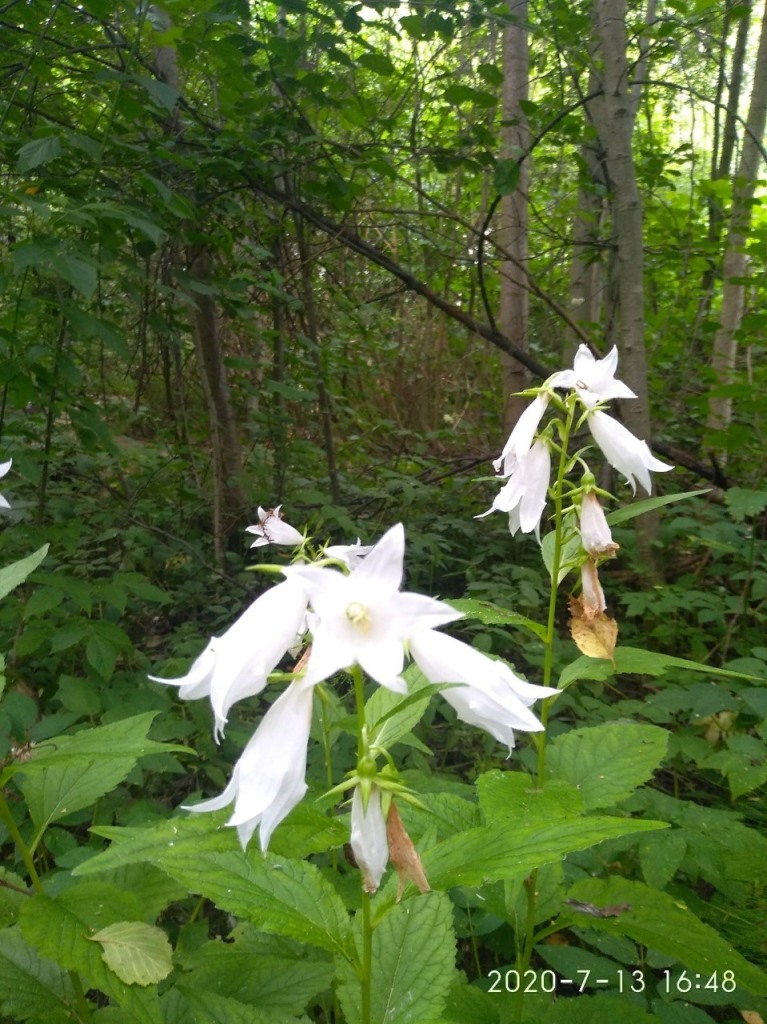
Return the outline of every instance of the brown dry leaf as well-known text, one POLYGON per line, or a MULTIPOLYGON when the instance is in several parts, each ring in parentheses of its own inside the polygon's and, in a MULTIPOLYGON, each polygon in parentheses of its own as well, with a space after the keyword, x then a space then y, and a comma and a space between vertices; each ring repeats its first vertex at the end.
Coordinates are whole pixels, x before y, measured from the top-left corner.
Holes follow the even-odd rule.
POLYGON ((615 665, 614 654, 618 633, 618 626, 616 621, 603 612, 592 615, 585 614, 580 598, 570 598, 571 619, 569 624, 572 638, 581 653, 591 657, 609 660, 615 665))
POLYGON ((423 869, 420 857, 404 827, 393 800, 387 818, 387 832, 390 860, 398 872, 398 889, 396 901, 400 901, 407 881, 412 881, 422 893, 431 891, 423 869))
POLYGON ((763 1017, 758 1012, 754 1011, 743 1010, 739 1012, 747 1024, 764 1024, 763 1017))

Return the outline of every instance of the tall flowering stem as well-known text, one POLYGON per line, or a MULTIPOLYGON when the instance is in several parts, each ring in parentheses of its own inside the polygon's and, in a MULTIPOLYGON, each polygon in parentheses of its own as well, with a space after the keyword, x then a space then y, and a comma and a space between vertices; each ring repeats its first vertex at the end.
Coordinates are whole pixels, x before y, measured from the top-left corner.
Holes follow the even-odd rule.
MULTIPOLYGON (((567 414, 562 433, 560 453, 556 478, 551 491, 554 504, 554 544, 548 614, 544 654, 543 686, 551 686, 558 588, 563 545, 563 495, 569 463, 568 449, 577 406, 575 396, 571 396, 567 402, 567 414)), ((543 786, 545 776, 546 730, 552 697, 542 701, 540 717, 545 730, 536 736, 538 751, 538 785, 543 786)))
MULTIPOLYGON (((373 932, 371 916, 371 894, 363 887, 361 908, 362 914, 362 960, 360 966, 361 1024, 370 1024, 371 1016, 372 953, 372 940, 373 932)), ((366 734, 364 686, 363 673, 359 666, 355 664, 351 669, 353 681, 358 725, 358 771, 369 757, 366 734)))
MULTIPOLYGON (((550 491, 554 506, 554 544, 551 571, 551 581, 544 654, 543 686, 551 686, 553 671, 553 658, 559 578, 564 542, 564 494, 567 474, 570 467, 569 446, 577 405, 576 397, 572 395, 566 401, 566 417, 562 427, 556 477, 550 491)), ((538 871, 534 870, 526 881, 527 913, 523 942, 518 946, 518 975, 523 978, 530 964, 536 939, 535 935, 538 871)), ((538 750, 537 779, 538 787, 542 788, 545 782, 547 725, 552 696, 542 701, 540 716, 545 731, 533 735, 538 750)), ((524 986, 519 986, 514 1014, 519 1021, 523 1018, 524 986)))

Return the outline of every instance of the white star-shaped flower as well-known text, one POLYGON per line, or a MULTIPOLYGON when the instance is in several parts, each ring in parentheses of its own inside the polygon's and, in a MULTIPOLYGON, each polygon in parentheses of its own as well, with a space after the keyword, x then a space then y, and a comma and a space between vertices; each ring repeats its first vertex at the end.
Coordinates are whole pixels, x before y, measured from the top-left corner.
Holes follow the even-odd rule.
POLYGON ((400 675, 404 660, 404 642, 418 632, 442 625, 461 617, 461 613, 440 601, 418 594, 399 591, 403 579, 404 527, 398 523, 383 536, 359 565, 348 576, 335 569, 309 566, 292 566, 282 571, 291 580, 298 579, 308 594, 311 611, 308 620, 313 639, 305 677, 312 684, 322 681, 338 671, 356 664, 380 684, 396 692, 407 692, 406 684, 400 675))

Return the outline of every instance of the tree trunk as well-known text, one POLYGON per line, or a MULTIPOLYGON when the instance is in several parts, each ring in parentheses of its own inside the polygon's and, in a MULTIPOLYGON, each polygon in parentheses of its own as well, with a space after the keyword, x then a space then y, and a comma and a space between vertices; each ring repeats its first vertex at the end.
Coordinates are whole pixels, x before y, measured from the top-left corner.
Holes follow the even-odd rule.
MULTIPOLYGON (((500 207, 499 242, 511 257, 501 263, 499 329, 521 351, 528 352, 529 291, 523 270, 528 264, 528 208, 529 160, 523 159, 519 166, 519 179, 514 193, 502 197, 500 207)), ((528 0, 507 0, 509 11, 515 20, 504 27, 502 48, 504 78, 502 92, 502 159, 518 160, 529 150, 529 132, 526 115, 521 104, 528 99, 529 81, 529 46, 527 26, 528 0)), ((501 357, 504 406, 504 429, 509 432, 528 402, 515 394, 529 386, 529 376, 525 366, 504 352, 501 357)))
MULTIPOLYGON (((711 365, 716 378, 716 389, 709 399, 706 429, 711 432, 724 430, 729 426, 732 416, 732 397, 720 392, 730 381, 735 368, 737 349, 736 333, 740 326, 744 309, 745 289, 743 282, 747 269, 745 245, 751 222, 751 212, 759 166, 762 159, 761 145, 767 119, 767 10, 762 19, 760 39, 755 66, 750 104, 740 158, 734 185, 732 206, 729 221, 723 272, 724 279, 719 329, 715 335, 711 365)), ((717 446, 720 464, 726 455, 725 446, 717 446)))
MULTIPOLYGON (((243 524, 247 504, 242 485, 242 468, 241 450, 228 385, 216 305, 213 296, 206 291, 194 294, 194 307, 192 323, 196 354, 209 413, 211 435, 213 479, 213 529, 214 551, 217 563, 222 565, 226 544, 226 539, 235 529, 243 524)), ((190 262, 190 271, 193 277, 205 285, 211 285, 211 267, 209 254, 203 249, 190 262)))

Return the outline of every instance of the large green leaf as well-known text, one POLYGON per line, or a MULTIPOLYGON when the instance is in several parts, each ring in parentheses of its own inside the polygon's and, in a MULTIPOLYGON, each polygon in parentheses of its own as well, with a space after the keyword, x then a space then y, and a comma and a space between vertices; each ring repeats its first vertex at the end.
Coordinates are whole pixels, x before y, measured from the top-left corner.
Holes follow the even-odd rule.
POLYGON ((1 781, 18 772, 24 773, 20 786, 27 802, 28 808, 39 834, 52 822, 87 806, 116 787, 131 771, 140 757, 154 753, 189 750, 183 746, 158 743, 146 737, 156 712, 149 712, 135 717, 74 734, 56 737, 55 742, 37 748, 29 760, 12 764, 4 772, 1 781))
POLYGON ((624 673, 658 676, 674 668, 683 669, 708 675, 753 680, 757 677, 661 653, 652 652, 641 648, 618 647, 614 651, 614 666, 607 660, 582 656, 566 667, 560 675, 558 686, 563 690, 577 680, 584 679, 603 680, 613 675, 624 673))
POLYGON ((585 810, 612 807, 649 779, 664 757, 668 740, 668 732, 654 725, 623 723, 610 723, 573 730, 557 738, 547 749, 547 762, 550 774, 579 789, 585 810))
POLYGON ((189 985, 181 984, 164 995, 162 1002, 164 1024, 311 1024, 305 1016, 299 1018, 268 1008, 263 1010, 213 992, 193 988, 189 985))
POLYGON ((607 520, 610 525, 619 525, 647 512, 667 505, 685 500, 708 493, 711 488, 705 488, 699 490, 647 498, 622 507, 607 514, 607 520))
POLYGON ((523 825, 511 828, 506 820, 499 825, 476 828, 452 837, 424 852, 422 858, 428 880, 434 889, 448 888, 457 885, 479 886, 488 882, 526 875, 541 865, 558 861, 571 852, 586 849, 605 840, 667 827, 666 823, 618 817, 595 817, 569 818, 547 824, 523 825))
POLYGON ((77 972, 85 980, 87 987, 96 988, 130 1011, 138 1024, 163 1024, 156 989, 148 989, 126 984, 103 962, 100 945, 89 941, 88 923, 71 910, 44 894, 37 894, 25 903, 20 915, 23 938, 43 956, 55 961, 67 970, 77 972))
POLYGON ((631 909, 615 917, 595 917, 591 915, 575 914, 579 924, 617 935, 623 935, 640 944, 681 962, 693 971, 710 974, 733 970, 737 989, 745 989, 756 995, 767 995, 767 974, 749 962, 712 928, 697 917, 680 901, 643 883, 614 876, 608 879, 584 879, 574 885, 569 894, 573 899, 599 907, 628 904, 631 909))
POLYGON ((37 951, 26 942, 17 926, 0 931, 0 1013, 18 1020, 36 1017, 54 1024, 71 1020, 70 1008, 75 997, 68 974, 49 959, 41 957, 37 951))
POLYGON ((174 819, 150 829, 98 829, 99 834, 123 838, 104 853, 79 866, 73 873, 83 875, 142 861, 154 864, 191 891, 204 895, 222 909, 256 924, 263 931, 285 936, 345 956, 352 954, 351 928, 344 905, 330 884, 313 864, 269 854, 265 856, 254 850, 246 854, 237 845, 237 837, 233 830, 211 830, 211 820, 195 819, 174 819))
POLYGON ((22 559, 0 569, 0 599, 7 595, 10 591, 25 581, 30 574, 39 566, 44 559, 50 546, 46 544, 32 554, 22 559))
MULTIPOLYGON (((373 935, 370 1024, 425 1024, 438 1020, 454 977, 455 940, 452 925, 452 906, 446 894, 433 892, 391 906, 377 926, 373 935)), ((342 980, 338 990, 345 1016, 349 1024, 361 1024, 360 984, 357 975, 348 964, 340 964, 339 968, 342 980)))
POLYGON ((332 959, 325 952, 309 950, 292 942, 261 934, 252 925, 241 925, 234 931, 233 940, 223 944, 220 940, 208 942, 198 949, 180 957, 185 973, 185 980, 191 988, 217 993, 263 1009, 277 1009, 285 1012, 298 1013, 322 992, 330 988, 335 971, 332 959))
POLYGON ((584 808, 582 796, 574 786, 557 779, 549 779, 543 788, 539 788, 531 776, 523 772, 495 769, 480 776, 476 783, 483 816, 488 825, 508 819, 531 827, 535 822, 549 823, 554 820, 581 816, 584 808))

